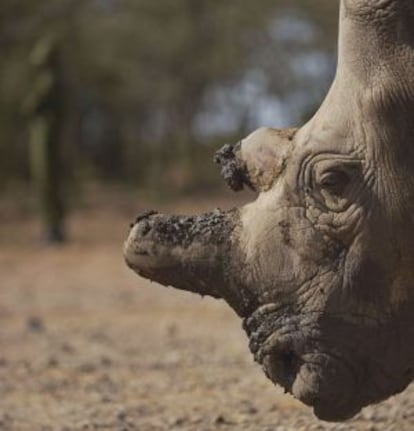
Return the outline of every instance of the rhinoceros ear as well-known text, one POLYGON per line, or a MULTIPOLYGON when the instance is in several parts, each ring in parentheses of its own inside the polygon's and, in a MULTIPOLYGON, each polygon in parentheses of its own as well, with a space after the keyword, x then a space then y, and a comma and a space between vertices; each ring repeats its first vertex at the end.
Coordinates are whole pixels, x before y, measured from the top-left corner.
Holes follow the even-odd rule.
POLYGON ((256 191, 265 191, 269 189, 280 175, 285 167, 288 154, 292 147, 291 143, 296 133, 297 129, 282 129, 260 128, 237 144, 233 145, 227 144, 216 153, 214 161, 221 165, 221 172, 227 184, 235 191, 242 190, 245 185, 256 191))

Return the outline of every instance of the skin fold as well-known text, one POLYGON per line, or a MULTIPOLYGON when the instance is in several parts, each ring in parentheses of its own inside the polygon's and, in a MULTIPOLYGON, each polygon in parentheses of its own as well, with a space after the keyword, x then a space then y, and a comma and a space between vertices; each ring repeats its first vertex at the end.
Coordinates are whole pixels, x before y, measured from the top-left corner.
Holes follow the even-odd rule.
POLYGON ((268 377, 313 409, 318 418, 333 421, 345 420, 359 412, 362 407, 382 400, 404 389, 414 378, 414 217, 414 3, 410 0, 342 0, 341 5, 338 70, 330 91, 315 116, 301 128, 282 130, 261 128, 235 145, 227 145, 215 155, 226 181, 236 191, 246 186, 258 191, 257 200, 243 207, 225 213, 219 210, 199 216, 182 216, 148 213, 139 217, 133 225, 124 246, 125 262, 139 274, 163 284, 225 300, 242 319, 252 353, 268 377))

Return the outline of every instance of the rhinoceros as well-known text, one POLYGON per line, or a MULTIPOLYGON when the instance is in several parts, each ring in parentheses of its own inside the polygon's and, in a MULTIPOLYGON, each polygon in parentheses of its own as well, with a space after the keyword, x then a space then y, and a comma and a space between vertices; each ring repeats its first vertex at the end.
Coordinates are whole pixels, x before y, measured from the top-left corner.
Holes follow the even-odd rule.
POLYGON ((263 127, 235 145, 227 145, 215 155, 226 180, 235 191, 247 185, 258 192, 256 200, 240 208, 194 216, 167 215, 151 212, 138 216, 124 245, 124 256, 129 267, 142 276, 180 289, 224 299, 242 319, 252 353, 270 380, 313 409, 315 415, 323 420, 338 421, 350 418, 363 408, 404 390, 414 377, 414 0, 340 0, 339 56, 336 77, 323 103, 312 119, 301 128, 281 130, 263 127))

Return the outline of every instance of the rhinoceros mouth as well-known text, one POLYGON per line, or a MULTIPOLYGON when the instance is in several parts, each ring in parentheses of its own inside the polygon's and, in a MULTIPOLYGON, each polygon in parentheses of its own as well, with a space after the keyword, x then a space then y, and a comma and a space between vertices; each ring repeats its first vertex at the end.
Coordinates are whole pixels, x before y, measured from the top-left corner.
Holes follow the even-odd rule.
POLYGON ((300 401, 314 409, 316 415, 321 419, 331 421, 341 421, 350 418, 356 414, 362 406, 359 400, 356 381, 352 372, 342 361, 335 358, 328 353, 319 351, 306 351, 301 353, 291 346, 294 341, 285 339, 277 342, 273 350, 263 355, 261 364, 267 377, 273 382, 282 386, 286 392, 291 394, 300 401))
POLYGON ((345 354, 341 355, 339 346, 334 346, 323 337, 318 326, 318 313, 296 313, 287 306, 269 304, 259 308, 248 318, 244 322, 244 327, 249 337, 251 350, 255 359, 262 367, 267 377, 274 383, 283 387, 285 391, 291 394, 302 402, 314 408, 315 414, 321 419, 332 421, 345 420, 356 414, 362 407, 358 389, 358 373, 356 368, 345 360, 345 354))

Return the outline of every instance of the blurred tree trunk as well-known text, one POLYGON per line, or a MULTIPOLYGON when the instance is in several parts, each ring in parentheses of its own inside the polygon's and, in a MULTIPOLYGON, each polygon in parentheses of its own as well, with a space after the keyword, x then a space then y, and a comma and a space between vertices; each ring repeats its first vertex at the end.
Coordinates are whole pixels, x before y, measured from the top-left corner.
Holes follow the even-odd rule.
POLYGON ((63 82, 63 67, 56 37, 52 35, 39 40, 32 52, 30 58, 34 72, 34 78, 31 91, 25 103, 25 110, 29 117, 29 140, 30 166, 41 219, 44 227, 44 240, 48 243, 61 243, 65 241, 65 234, 64 223, 65 211, 63 191, 63 168, 61 147, 63 135, 65 99, 65 90, 63 82))
POLYGON ((60 127, 58 123, 55 119, 40 115, 32 119, 30 127, 29 137, 30 149, 30 163, 32 176, 34 183, 40 215, 44 226, 44 238, 47 243, 59 243, 63 242, 65 238, 64 229, 64 210, 62 186, 59 140, 59 132, 60 127))

